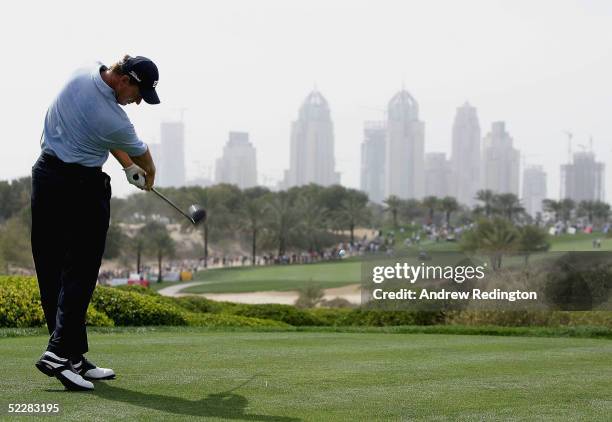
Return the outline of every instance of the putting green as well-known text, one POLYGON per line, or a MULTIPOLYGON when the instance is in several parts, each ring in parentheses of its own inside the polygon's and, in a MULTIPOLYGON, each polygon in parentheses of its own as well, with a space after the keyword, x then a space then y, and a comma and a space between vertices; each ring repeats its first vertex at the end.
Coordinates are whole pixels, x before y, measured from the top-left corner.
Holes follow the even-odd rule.
POLYGON ((574 420, 605 421, 612 413, 612 341, 569 338, 543 338, 408 334, 290 332, 215 332, 193 329, 164 328, 147 332, 128 331, 90 335, 90 360, 113 367, 119 375, 115 381, 97 382, 95 392, 77 393, 65 392, 59 382, 38 372, 33 365, 46 343, 46 336, 6 338, 0 340, 0 357, 3 363, 2 392, 2 416, 7 417, 7 403, 59 403, 63 420, 75 421, 142 420, 190 420, 199 417, 209 420, 313 421, 398 420, 574 420))

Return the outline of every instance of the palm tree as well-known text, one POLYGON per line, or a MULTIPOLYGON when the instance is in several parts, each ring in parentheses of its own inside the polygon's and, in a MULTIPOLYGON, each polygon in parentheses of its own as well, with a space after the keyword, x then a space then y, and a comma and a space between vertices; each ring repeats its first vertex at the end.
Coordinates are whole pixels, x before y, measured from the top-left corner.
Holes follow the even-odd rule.
POLYGON ((369 219, 370 213, 367 208, 368 198, 366 194, 358 191, 351 190, 347 198, 344 198, 340 206, 340 219, 348 225, 350 232, 350 244, 354 246, 354 230, 356 225, 359 224, 366 223, 369 219))
POLYGON ((330 211, 311 195, 305 194, 297 198, 297 208, 294 208, 293 213, 296 214, 298 208, 300 217, 297 225, 302 236, 307 242, 308 252, 319 251, 321 244, 321 238, 325 231, 327 224, 330 220, 330 211))
POLYGON ((476 195, 476 199, 484 204, 481 206, 477 207, 477 209, 482 209, 483 212, 486 218, 490 218, 493 213, 494 209, 494 201, 495 195, 492 190, 485 189, 487 190, 479 190, 476 195))
POLYGON ((428 210, 428 219, 427 224, 432 224, 433 222, 434 214, 435 210, 439 205, 440 202, 438 198, 434 196, 428 196, 423 199, 422 204, 424 208, 428 210))
POLYGON ((597 201, 591 201, 583 200, 578 204, 577 211, 577 216, 586 216, 589 224, 592 224, 594 215, 596 211, 597 207, 597 201))
POLYGON ((264 222, 266 205, 265 204, 262 197, 249 198, 248 196, 241 210, 241 214, 243 226, 251 235, 251 262, 254 267, 256 262, 257 240, 258 233, 265 227, 264 222))
POLYGON ((519 199, 515 194, 511 193, 506 193, 502 194, 496 195, 495 194, 493 202, 494 209, 510 221, 515 217, 524 211, 519 199))
POLYGON ((139 233, 135 233, 137 234, 132 238, 130 242, 130 246, 136 251, 136 272, 140 274, 142 269, 141 266, 142 256, 145 246, 145 241, 143 237, 139 233))
POLYGON ((288 192, 282 191, 275 194, 268 203, 266 209, 266 213, 268 217, 266 223, 266 227, 273 237, 274 241, 278 248, 278 255, 281 256, 285 254, 289 244, 289 236, 297 230, 297 224, 299 220, 297 209, 294 206, 288 192))
POLYGON ((440 209, 445 213, 446 219, 446 224, 449 228, 450 222, 451 214, 459 209, 459 203, 454 197, 446 196, 441 200, 440 205, 440 209))
POLYGON ((552 213, 554 214, 555 222, 558 221, 562 210, 562 206, 560 201, 558 201, 551 199, 544 199, 542 202, 543 210, 547 212, 552 213))
POLYGON ((145 239, 146 245, 146 249, 151 252, 156 256, 158 264, 158 277, 157 281, 158 283, 162 281, 162 262, 164 256, 173 256, 175 253, 175 244, 168 232, 166 226, 156 221, 151 221, 144 226, 141 230, 141 236, 145 239))
POLYGON ((418 200, 414 199, 408 199, 406 200, 401 200, 400 211, 399 209, 399 214, 404 221, 410 222, 420 217, 423 217, 423 210, 421 204, 418 200))
POLYGON ((570 220, 572 215, 572 213, 576 207, 576 203, 572 199, 566 198, 567 199, 563 199, 560 203, 561 211, 560 209, 562 219, 566 222, 570 220))
POLYGON ((593 215, 595 219, 599 220, 600 221, 605 221, 609 218, 610 212, 610 205, 604 202, 600 201, 596 201, 595 203, 595 207, 593 215))
POLYGON ((395 195, 392 195, 383 201, 386 206, 385 211, 390 212, 392 215, 394 229, 397 229, 398 225, 397 216, 402 202, 400 198, 395 195))
POLYGON ((208 263, 209 230, 211 218, 214 220, 214 210, 211 210, 209 206, 209 192, 207 188, 194 188, 191 193, 191 197, 194 203, 196 203, 206 209, 207 213, 206 219, 204 221, 198 228, 184 222, 185 226, 187 226, 191 229, 197 230, 201 230, 202 239, 204 244, 204 268, 207 268, 208 263))
POLYGON ((546 231, 534 225, 526 225, 519 229, 520 236, 519 241, 519 250, 525 257, 525 264, 527 264, 530 253, 547 251, 551 246, 548 240, 549 235, 546 231))
POLYGON ((467 252, 479 252, 489 256, 493 271, 501 268, 503 255, 513 252, 519 247, 519 234, 517 230, 509 220, 497 217, 491 220, 485 219, 479 220, 475 229, 467 232, 462 236, 461 245, 461 249, 467 252))

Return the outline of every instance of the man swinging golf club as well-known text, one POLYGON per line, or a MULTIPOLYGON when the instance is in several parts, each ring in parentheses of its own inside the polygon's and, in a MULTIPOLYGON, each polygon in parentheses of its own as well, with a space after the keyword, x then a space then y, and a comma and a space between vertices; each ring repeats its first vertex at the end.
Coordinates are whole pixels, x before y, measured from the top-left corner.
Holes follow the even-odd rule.
POLYGON ((50 336, 46 350, 35 366, 48 376, 56 376, 68 390, 92 390, 94 386, 91 380, 111 379, 116 376, 112 369, 98 367, 83 356, 88 350, 85 316, 97 279, 109 224, 111 191, 110 178, 101 168, 111 152, 125 170, 128 182, 144 190, 152 190, 155 177, 155 166, 147 146, 138 137, 122 106, 143 101, 157 105, 160 101, 155 89, 159 78, 157 66, 148 58, 125 56, 122 60, 108 68, 100 63, 88 68, 77 70, 66 83, 50 106, 45 117, 40 156, 32 168, 32 247, 42 304, 50 336))

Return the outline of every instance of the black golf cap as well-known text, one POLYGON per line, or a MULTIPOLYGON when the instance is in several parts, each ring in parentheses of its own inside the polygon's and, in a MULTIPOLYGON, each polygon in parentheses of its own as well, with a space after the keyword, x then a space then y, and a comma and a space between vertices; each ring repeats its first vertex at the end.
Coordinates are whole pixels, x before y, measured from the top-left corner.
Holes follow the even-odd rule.
POLYGON ((159 73, 156 65, 148 58, 141 56, 134 57, 131 57, 123 63, 122 67, 124 72, 129 75, 132 79, 139 87, 141 95, 145 102, 149 104, 159 104, 160 101, 155 89, 157 85, 159 77, 159 73))

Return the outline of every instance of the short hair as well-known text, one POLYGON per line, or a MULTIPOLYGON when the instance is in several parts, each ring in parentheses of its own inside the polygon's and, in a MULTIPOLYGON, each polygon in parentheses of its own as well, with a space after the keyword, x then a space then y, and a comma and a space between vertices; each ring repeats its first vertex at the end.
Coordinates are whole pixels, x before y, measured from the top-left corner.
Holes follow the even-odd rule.
POLYGON ((131 56, 126 54, 123 58, 123 59, 111 65, 110 70, 113 73, 119 76, 125 76, 123 75, 129 76, 131 85, 132 84, 137 84, 137 82, 130 74, 125 71, 123 67, 126 62, 131 58, 131 56))

